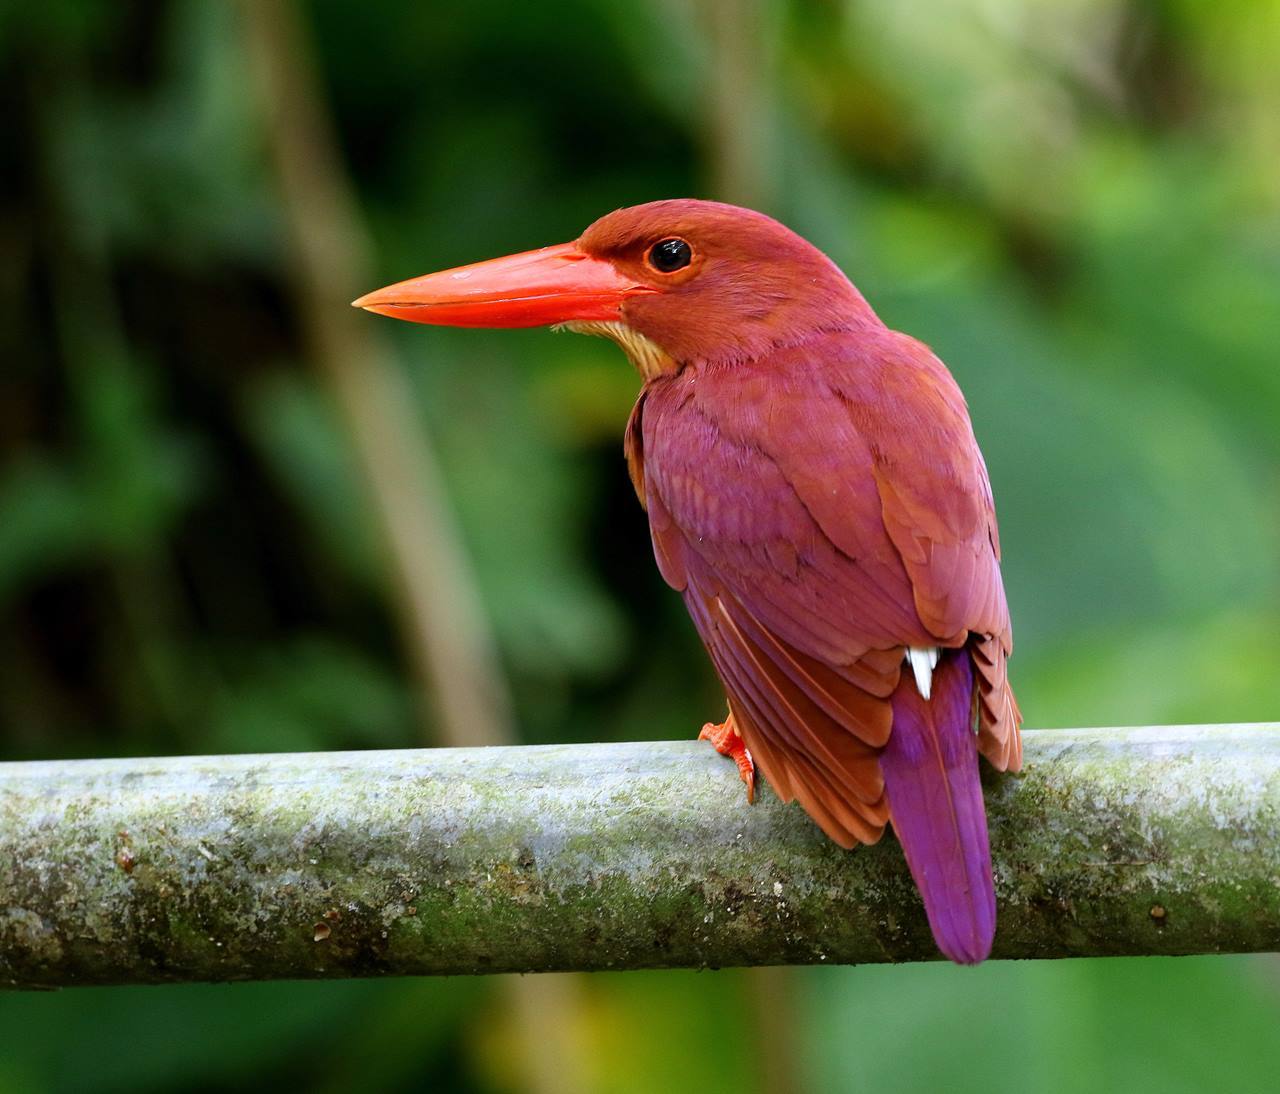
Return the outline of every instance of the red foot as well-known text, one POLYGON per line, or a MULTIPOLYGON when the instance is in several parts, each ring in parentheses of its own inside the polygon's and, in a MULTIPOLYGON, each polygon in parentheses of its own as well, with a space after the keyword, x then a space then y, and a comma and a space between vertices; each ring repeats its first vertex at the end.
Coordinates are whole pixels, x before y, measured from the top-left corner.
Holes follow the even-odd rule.
POLYGON ((736 763, 741 779, 746 784, 748 803, 753 802, 755 790, 755 766, 750 752, 743 741, 734 722, 731 712, 724 722, 718 725, 711 723, 705 723, 699 735, 699 740, 708 740, 719 754, 730 756, 736 763))

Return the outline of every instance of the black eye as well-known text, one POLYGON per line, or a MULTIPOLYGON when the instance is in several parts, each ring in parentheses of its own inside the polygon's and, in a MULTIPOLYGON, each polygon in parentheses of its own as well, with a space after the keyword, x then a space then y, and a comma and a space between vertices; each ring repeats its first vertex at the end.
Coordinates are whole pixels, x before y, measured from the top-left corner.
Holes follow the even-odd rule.
POLYGON ((649 260, 653 267, 662 273, 671 273, 688 266, 692 258, 692 252, 688 243, 679 238, 667 238, 653 245, 649 252, 649 260))

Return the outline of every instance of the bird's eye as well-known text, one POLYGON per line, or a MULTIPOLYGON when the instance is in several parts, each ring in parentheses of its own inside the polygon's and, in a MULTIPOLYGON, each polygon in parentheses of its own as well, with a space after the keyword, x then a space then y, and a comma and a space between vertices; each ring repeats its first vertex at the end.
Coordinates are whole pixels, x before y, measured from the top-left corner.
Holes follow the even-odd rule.
POLYGON ((688 266, 692 258, 692 251, 688 243, 678 238, 667 238, 653 245, 648 254, 649 262, 658 272, 671 273, 688 266))

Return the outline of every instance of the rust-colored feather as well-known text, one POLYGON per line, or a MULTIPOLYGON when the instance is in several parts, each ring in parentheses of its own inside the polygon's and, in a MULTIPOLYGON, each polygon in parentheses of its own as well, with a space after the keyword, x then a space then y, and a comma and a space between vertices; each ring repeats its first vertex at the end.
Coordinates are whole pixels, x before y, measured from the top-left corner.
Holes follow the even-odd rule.
POLYGON ((878 757, 891 732, 893 713, 888 699, 898 684, 906 646, 969 647, 973 659, 979 748, 997 768, 1016 767, 1020 759, 1019 716, 1006 676, 1010 629, 999 569, 998 538, 988 481, 960 393, 943 366, 921 344, 880 327, 879 334, 834 332, 752 361, 723 366, 693 364, 647 385, 627 430, 627 455, 633 481, 648 509, 658 565, 667 581, 681 592, 725 688, 736 723, 772 786, 785 800, 797 799, 827 833, 844 846, 877 840, 889 818, 878 757))

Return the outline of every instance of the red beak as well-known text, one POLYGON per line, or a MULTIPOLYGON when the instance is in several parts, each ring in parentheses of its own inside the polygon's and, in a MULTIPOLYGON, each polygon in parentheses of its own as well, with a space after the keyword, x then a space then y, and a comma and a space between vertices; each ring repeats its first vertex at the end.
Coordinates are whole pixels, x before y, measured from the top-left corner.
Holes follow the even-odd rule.
POLYGON ((463 327, 529 327, 577 321, 619 321, 623 301, 634 294, 657 291, 620 274, 610 262, 586 255, 573 242, 544 248, 421 276, 380 289, 353 301, 355 307, 414 322, 463 327))

